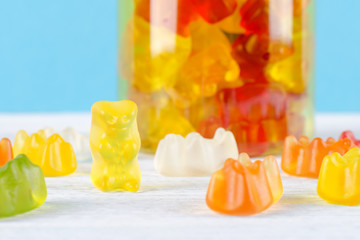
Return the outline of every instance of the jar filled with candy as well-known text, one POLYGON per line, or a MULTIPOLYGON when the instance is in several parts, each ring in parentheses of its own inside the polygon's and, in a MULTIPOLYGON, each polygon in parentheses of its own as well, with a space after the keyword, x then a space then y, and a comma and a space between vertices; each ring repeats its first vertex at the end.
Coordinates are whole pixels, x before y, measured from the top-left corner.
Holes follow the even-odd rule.
POLYGON ((143 150, 155 151, 160 140, 170 133, 185 135, 196 130, 205 137, 211 138, 217 128, 221 127, 233 131, 239 150, 252 156, 279 152, 287 134, 299 137, 303 135, 311 136, 313 129, 314 37, 314 12, 315 0, 119 0, 119 91, 122 98, 126 97, 138 103, 138 120, 143 150))

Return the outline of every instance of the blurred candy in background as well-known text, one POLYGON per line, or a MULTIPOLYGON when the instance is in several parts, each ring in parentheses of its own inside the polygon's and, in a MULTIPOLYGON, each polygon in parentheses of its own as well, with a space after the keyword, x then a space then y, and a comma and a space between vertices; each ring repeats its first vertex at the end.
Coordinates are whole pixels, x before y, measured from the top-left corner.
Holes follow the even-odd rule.
MULTIPOLYGON (((117 100, 117 0, 99 1, 94 0, 60 1, 32 0, 14 0, 10 1, 0 0, 0 81, 2 90, 0 96, 0 112, 89 111, 92 103, 99 99, 108 100, 117 100)), ((359 21, 356 12, 360 6, 360 2, 356 1, 318 0, 316 8, 316 52, 316 110, 321 112, 344 111, 359 111, 358 92, 357 70, 360 63, 358 59, 360 48, 357 43, 360 35, 353 27, 359 21)))

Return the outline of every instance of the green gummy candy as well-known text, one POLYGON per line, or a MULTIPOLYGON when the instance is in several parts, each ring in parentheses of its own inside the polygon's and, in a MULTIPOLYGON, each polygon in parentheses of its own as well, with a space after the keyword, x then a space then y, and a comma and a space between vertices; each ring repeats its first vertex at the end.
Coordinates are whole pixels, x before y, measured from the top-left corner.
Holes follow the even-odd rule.
POLYGON ((29 211, 40 206, 45 202, 47 195, 47 189, 43 173, 41 168, 31 162, 26 155, 21 154, 2 167, 0 167, 0 217, 10 216, 29 211))

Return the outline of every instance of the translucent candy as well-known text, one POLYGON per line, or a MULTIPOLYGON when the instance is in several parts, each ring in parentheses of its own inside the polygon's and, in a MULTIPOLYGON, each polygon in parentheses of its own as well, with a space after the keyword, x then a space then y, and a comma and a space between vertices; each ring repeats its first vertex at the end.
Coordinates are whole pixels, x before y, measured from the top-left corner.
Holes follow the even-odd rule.
POLYGON ((137 156, 140 149, 140 138, 137 126, 137 107, 135 103, 128 100, 112 102, 105 101, 97 102, 92 106, 92 120, 90 134, 90 145, 93 159, 93 163, 91 171, 91 180, 95 187, 103 191, 125 191, 137 192, 140 186, 141 176, 140 168, 138 163, 137 156))
POLYGON ((332 138, 328 138, 325 142, 320 138, 316 138, 311 141, 306 137, 302 137, 297 140, 294 136, 288 136, 285 140, 282 157, 281 166, 284 171, 285 172, 291 175, 304 177, 317 178, 319 175, 321 165, 325 156, 334 152, 337 152, 342 155, 344 154, 354 146, 350 139, 345 139, 337 141, 332 138))
POLYGON ((320 197, 327 201, 331 203, 352 206, 360 204, 360 148, 353 148, 347 152, 343 157, 338 153, 334 153, 325 157, 322 163, 318 182, 317 191, 320 197))
POLYGON ((191 38, 185 38, 170 31, 168 29, 156 26, 151 26, 148 22, 136 16, 128 25, 128 33, 123 37, 128 38, 123 42, 126 46, 121 53, 121 63, 120 70, 124 78, 132 85, 136 88, 144 92, 154 92, 164 87, 172 85, 176 74, 182 64, 186 61, 190 54, 191 50, 191 38))
POLYGON ((245 152, 239 155, 239 160, 230 159, 226 160, 223 168, 214 173, 209 184, 206 199, 207 204, 210 209, 222 213, 234 215, 250 215, 262 212, 280 199, 283 192, 283 187, 278 166, 275 158, 271 156, 267 157, 262 161, 251 162, 249 157, 245 152))
POLYGON ((218 128, 213 138, 209 139, 204 138, 198 133, 191 133, 184 138, 180 135, 170 134, 160 141, 159 145, 156 151, 154 163, 156 171, 165 176, 179 177, 202 176, 209 176, 222 167, 227 158, 234 158, 238 156, 237 144, 232 133, 221 128, 218 128))
POLYGON ((5 217, 27 212, 42 205, 45 201, 47 196, 47 190, 44 176, 40 168, 29 161, 26 155, 18 155, 16 158, 10 161, 4 166, 0 168, 0 197, 1 201, 0 208, 0 217, 5 217))
POLYGON ((237 1, 235 0, 191 0, 191 1, 194 5, 196 10, 197 10, 204 20, 205 20, 210 23, 216 23, 233 14, 237 7, 237 1))
POLYGON ((37 133, 32 134, 29 138, 28 134, 24 130, 20 130, 17 134, 15 139, 14 146, 14 154, 26 154, 33 163, 40 166, 45 176, 51 177, 68 175, 72 173, 76 170, 77 164, 75 154, 71 144, 64 141, 60 135, 54 134, 48 137, 46 131, 42 130, 37 133))
POLYGON ((7 162, 13 159, 13 151, 10 139, 4 138, 0 140, 0 167, 5 165, 7 162))

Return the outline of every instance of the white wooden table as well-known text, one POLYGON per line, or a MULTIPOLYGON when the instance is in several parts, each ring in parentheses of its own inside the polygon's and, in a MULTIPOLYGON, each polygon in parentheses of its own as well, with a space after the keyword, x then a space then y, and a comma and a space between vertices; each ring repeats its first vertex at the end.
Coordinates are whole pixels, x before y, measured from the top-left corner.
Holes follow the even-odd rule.
MULTIPOLYGON (((48 196, 46 201, 40 208, 24 214, 0 220, 0 239, 137 239, 272 239, 304 239, 313 238, 340 239, 360 237, 360 207, 347 207, 328 204, 316 195, 316 180, 311 179, 290 177, 283 173, 284 194, 281 200, 262 214, 248 217, 236 217, 217 214, 206 207, 205 198, 209 177, 193 178, 168 178, 158 175, 153 168, 152 156, 141 155, 139 160, 142 173, 141 190, 137 193, 122 192, 112 193, 103 193, 92 186, 89 175, 91 163, 80 164, 75 174, 67 177, 47 178, 48 196)), ((0 137, 14 137, 18 129, 24 129, 31 132, 50 125, 59 131, 70 125, 81 132, 88 132, 90 125, 90 114, 0 114, 0 137)), ((360 137, 360 115, 341 115, 324 114, 316 116, 317 136, 323 137, 332 136, 337 138, 342 130, 351 129, 360 137)))

